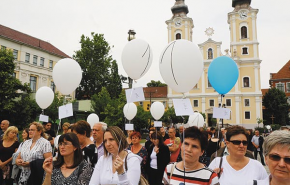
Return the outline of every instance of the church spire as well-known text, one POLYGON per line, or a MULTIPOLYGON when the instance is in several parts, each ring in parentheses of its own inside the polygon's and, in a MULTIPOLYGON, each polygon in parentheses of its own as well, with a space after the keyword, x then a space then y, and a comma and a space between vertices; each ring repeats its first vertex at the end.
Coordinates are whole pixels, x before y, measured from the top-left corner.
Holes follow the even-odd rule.
POLYGON ((171 9, 171 10, 174 15, 179 13, 184 12, 186 15, 189 11, 188 12, 188 7, 189 6, 185 5, 184 0, 176 0, 175 4, 174 5, 171 9))
POLYGON ((232 6, 234 9, 236 5, 248 4, 249 6, 251 4, 251 0, 232 0, 232 6))

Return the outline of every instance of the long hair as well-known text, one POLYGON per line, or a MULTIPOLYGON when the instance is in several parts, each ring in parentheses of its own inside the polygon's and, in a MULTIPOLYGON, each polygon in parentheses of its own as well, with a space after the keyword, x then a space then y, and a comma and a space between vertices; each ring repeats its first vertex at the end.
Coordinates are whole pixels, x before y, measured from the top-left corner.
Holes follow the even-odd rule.
POLYGON ((30 122, 29 128, 31 125, 35 125, 37 130, 37 131, 41 131, 41 136, 46 139, 47 139, 47 135, 45 134, 43 125, 40 123, 36 122, 32 122, 31 124, 30 122))
POLYGON ((164 143, 162 135, 160 131, 156 132, 158 133, 155 132, 151 134, 151 138, 154 139, 158 139, 159 141, 158 148, 159 148, 164 145, 164 143))
POLYGON ((25 128, 25 130, 24 128, 22 132, 24 132, 24 130, 27 134, 27 138, 22 138, 23 142, 25 139, 25 141, 29 139, 30 139, 29 136, 29 128, 25 128))
MULTIPOLYGON (((83 158, 82 151, 80 147, 79 141, 76 135, 77 134, 71 133, 67 133, 65 134, 64 134, 59 137, 58 144, 64 142, 64 140, 72 142, 72 145, 77 148, 76 149, 74 152, 74 162, 72 166, 66 167, 71 169, 76 167, 82 162, 83 158)), ((59 152, 57 159, 54 163, 54 165, 56 168, 60 168, 64 163, 64 158, 61 154, 60 152, 59 152)), ((59 151, 59 144, 58 146, 58 152, 59 151)))
MULTIPOLYGON (((119 152, 127 148, 128 146, 128 145, 125 134, 124 133, 119 127, 115 126, 110 126, 112 127, 108 127, 105 132, 110 132, 116 142, 117 142, 117 143, 119 147, 119 143, 120 143, 120 147, 119 152)), ((105 145, 104 150, 104 155, 107 156, 108 156, 108 152, 106 148, 105 141, 103 141, 104 147, 105 145)))
POLYGON ((6 131, 5 131, 3 136, 3 140, 6 140, 8 138, 8 134, 11 132, 16 132, 16 134, 14 140, 17 141, 18 140, 17 136, 18 130, 18 128, 14 126, 9 126, 11 127, 8 127, 6 131))

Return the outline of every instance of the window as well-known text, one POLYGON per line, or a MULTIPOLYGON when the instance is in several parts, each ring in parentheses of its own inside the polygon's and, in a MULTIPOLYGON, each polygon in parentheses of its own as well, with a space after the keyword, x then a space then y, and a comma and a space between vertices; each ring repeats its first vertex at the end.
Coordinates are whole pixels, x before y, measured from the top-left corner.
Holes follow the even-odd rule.
POLYGON ((245 106, 248 106, 246 107, 250 106, 250 100, 248 99, 244 99, 244 102, 245 106))
POLYGON ((211 86, 209 79, 208 81, 208 87, 212 87, 212 84, 211 86))
POLYGON ((290 92, 290 82, 288 82, 286 83, 287 91, 288 92, 290 92))
POLYGON ((247 27, 246 26, 242 26, 241 29, 241 39, 247 38, 247 27))
POLYGON ((44 66, 44 58, 42 56, 40 59, 40 66, 44 66))
POLYGON ((51 82, 51 84, 50 88, 51 88, 54 93, 55 91, 55 86, 54 82, 51 82))
POLYGON ((242 50, 242 54, 248 54, 248 48, 247 47, 243 47, 242 50))
POLYGON ((198 100, 193 100, 194 107, 198 107, 198 100))
POLYGON ((36 65, 37 65, 37 60, 38 56, 34 55, 33 58, 33 64, 36 65))
POLYGON ((285 92, 284 83, 278 82, 280 83, 276 83, 276 88, 283 92, 285 92))
POLYGON ((213 59, 213 52, 212 48, 209 48, 208 51, 208 59, 213 59))
POLYGON ((245 119, 250 119, 250 111, 245 111, 245 119))
POLYGON ((18 50, 15 50, 14 48, 13 52, 14 60, 17 60, 18 58, 18 50))
POLYGON ((231 107, 232 106, 231 103, 231 99, 226 99, 226 105, 227 107, 231 107))
POLYGON ((139 102, 139 105, 143 107, 143 102, 141 102, 143 101, 139 102))
POLYGON ((6 50, 6 46, 1 45, 1 50, 6 50))
POLYGON ((30 87, 33 92, 36 92, 36 87, 37 77, 33 76, 30 76, 30 87))
POLYGON ((181 39, 181 35, 182 34, 178 33, 176 35, 176 40, 177 40, 181 39))
POLYGON ((210 107, 213 107, 214 105, 214 100, 209 100, 210 107))
POLYGON ((246 87, 250 87, 249 82, 249 77, 244 77, 243 80, 243 86, 246 87))
POLYGON ((30 61, 30 54, 28 53, 26 53, 25 60, 26 63, 29 63, 30 61))
POLYGON ((54 61, 50 60, 49 65, 49 69, 52 69, 53 67, 53 62, 54 61))

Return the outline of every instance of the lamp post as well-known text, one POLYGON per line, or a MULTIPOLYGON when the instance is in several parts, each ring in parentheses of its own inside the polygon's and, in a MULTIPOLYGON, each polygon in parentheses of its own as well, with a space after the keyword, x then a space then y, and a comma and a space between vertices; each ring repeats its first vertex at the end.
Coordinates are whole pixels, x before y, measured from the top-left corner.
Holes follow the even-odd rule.
MULTIPOLYGON (((153 93, 157 93, 157 89, 154 90, 156 91, 147 91, 149 92, 144 91, 144 93, 149 93, 149 96, 150 100, 149 98, 150 102, 149 105, 146 106, 148 106, 147 109, 149 111, 152 104, 152 95, 153 93)), ((150 118, 150 127, 151 125, 151 116, 150 118)))
MULTIPOLYGON (((128 33, 128 41, 130 41, 134 39, 135 39, 135 34, 137 33, 133 30, 129 30, 128 33)), ((132 88, 132 85, 133 81, 129 76, 128 78, 128 82, 129 88, 132 88)))

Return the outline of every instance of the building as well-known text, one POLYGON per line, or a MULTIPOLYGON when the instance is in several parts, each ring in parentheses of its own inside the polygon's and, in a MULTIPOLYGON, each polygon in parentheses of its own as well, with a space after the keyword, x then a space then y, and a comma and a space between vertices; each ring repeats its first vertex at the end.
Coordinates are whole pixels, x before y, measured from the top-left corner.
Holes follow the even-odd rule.
POLYGON ((151 106, 154 102, 158 101, 164 104, 165 110, 167 110, 168 106, 167 90, 167 86, 163 87, 144 87, 143 90, 145 98, 145 100, 141 102, 136 102, 141 106, 142 106, 145 111, 150 111, 150 104, 151 106))
MULTIPOLYGON (((222 42, 213 41, 210 37, 214 31, 211 27, 206 30, 206 33, 209 37, 209 39, 199 45, 199 47, 204 59, 204 71, 198 83, 190 92, 186 94, 186 97, 190 99, 194 110, 201 112, 206 113, 206 124, 209 126, 215 126, 216 120, 212 119, 213 113, 213 107, 217 107, 221 104, 227 108, 231 109, 231 120, 224 120, 224 124, 240 124, 248 128, 254 128, 257 124, 257 118, 262 118, 262 96, 260 78, 260 62, 257 37, 257 26, 256 22, 258 10, 251 7, 251 0, 233 0, 232 3, 233 11, 229 12, 227 21, 230 28, 230 54, 228 50, 223 54, 221 51, 221 46, 222 42), (229 93, 228 92, 222 100, 221 97, 213 88, 209 82, 207 76, 208 68, 213 59, 223 55, 227 55, 235 61, 239 69, 239 77, 237 83, 229 93)), ((192 41, 192 30, 194 27, 193 19, 187 16, 189 11, 187 6, 184 2, 184 0, 177 0, 171 10, 173 15, 172 18, 166 21, 168 32, 168 42, 179 39, 184 39, 192 41)), ((174 91, 168 86, 168 92, 169 106, 172 106, 172 99, 177 98, 182 98, 182 94, 174 91)))
POLYGON ((34 93, 42 86, 47 86, 52 88, 54 92, 57 90, 54 84, 52 77, 52 72, 53 68, 57 61, 63 58, 70 58, 69 56, 48 42, 42 40, 10 28, 0 25, 0 43, 1 49, 9 49, 13 51, 15 62, 14 60, 16 66, 14 75, 23 83, 29 83, 31 88, 34 93))

